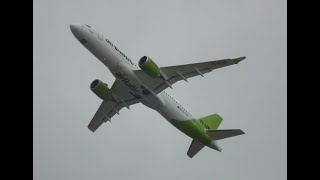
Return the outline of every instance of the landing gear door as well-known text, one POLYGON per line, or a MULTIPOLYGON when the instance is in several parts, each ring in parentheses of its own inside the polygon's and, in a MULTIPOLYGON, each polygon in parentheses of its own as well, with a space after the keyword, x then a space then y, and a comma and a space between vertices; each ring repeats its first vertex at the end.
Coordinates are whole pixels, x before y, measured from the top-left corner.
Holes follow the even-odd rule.
POLYGON ((125 68, 123 63, 119 62, 118 64, 117 62, 117 69, 116 67, 117 71, 118 72, 123 73, 124 69, 125 68))
POLYGON ((97 34, 99 40, 103 40, 104 39, 102 34, 98 33, 97 32, 98 36, 97 34))

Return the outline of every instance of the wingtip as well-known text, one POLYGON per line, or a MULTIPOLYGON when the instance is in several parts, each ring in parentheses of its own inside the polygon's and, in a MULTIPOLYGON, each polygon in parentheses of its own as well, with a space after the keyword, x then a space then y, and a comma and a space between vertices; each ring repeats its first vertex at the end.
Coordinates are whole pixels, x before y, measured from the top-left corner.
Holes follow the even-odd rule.
POLYGON ((88 127, 87 125, 88 129, 94 133, 96 129, 93 128, 88 125, 88 127))
POLYGON ((241 57, 233 59, 235 62, 237 64, 247 58, 245 57, 247 56, 242 56, 244 57, 241 57))

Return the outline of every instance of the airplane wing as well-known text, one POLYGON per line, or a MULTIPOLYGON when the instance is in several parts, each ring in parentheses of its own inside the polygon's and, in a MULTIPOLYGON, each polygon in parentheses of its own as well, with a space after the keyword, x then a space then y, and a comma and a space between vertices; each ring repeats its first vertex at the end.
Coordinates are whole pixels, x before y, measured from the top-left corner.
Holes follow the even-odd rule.
POLYGON ((141 80, 157 94, 161 92, 165 89, 169 87, 173 88, 172 87, 173 84, 178 81, 183 80, 187 81, 187 79, 196 76, 200 75, 203 76, 203 74, 210 72, 215 69, 216 69, 239 63, 241 61, 247 57, 238 57, 240 58, 230 59, 226 59, 199 63, 182 65, 175 66, 161 67, 160 70, 161 74, 163 77, 158 78, 154 78, 150 76, 149 76, 141 70, 136 70, 135 73, 138 77, 141 80))
POLYGON ((138 103, 139 101, 130 94, 128 92, 124 92, 123 89, 126 89, 124 88, 122 83, 121 83, 116 80, 112 86, 111 89, 112 93, 114 97, 115 101, 103 101, 94 116, 87 127, 93 132, 104 122, 111 121, 111 119, 116 113, 119 114, 119 112, 123 107, 127 107, 129 110, 129 106, 138 103))

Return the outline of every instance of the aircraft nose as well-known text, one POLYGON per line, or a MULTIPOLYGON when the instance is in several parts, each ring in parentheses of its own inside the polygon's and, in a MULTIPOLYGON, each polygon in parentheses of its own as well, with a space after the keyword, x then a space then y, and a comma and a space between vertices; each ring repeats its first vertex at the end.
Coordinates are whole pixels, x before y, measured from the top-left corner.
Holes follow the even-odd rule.
POLYGON ((70 28, 72 33, 77 37, 81 29, 81 24, 76 23, 72 23, 71 25, 70 23, 70 28))

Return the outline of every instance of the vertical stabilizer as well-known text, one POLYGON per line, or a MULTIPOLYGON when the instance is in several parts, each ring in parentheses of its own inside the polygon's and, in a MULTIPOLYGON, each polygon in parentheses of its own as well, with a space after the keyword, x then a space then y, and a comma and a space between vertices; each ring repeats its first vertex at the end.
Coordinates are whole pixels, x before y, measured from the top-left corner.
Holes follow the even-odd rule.
POLYGON ((222 117, 217 114, 213 114, 199 119, 196 120, 199 121, 205 129, 217 129, 221 123, 223 119, 222 117))

